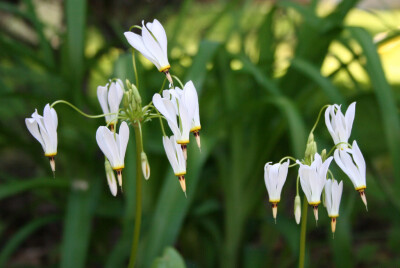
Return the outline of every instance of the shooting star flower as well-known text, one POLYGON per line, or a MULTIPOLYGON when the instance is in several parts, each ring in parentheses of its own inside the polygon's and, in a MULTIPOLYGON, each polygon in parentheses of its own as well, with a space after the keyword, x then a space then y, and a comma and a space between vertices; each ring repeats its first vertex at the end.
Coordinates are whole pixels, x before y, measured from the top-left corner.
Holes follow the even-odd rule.
POLYGON ((353 141, 352 148, 344 150, 335 150, 334 157, 335 161, 338 165, 343 171, 349 177, 353 184, 355 188, 359 193, 362 200, 367 209, 367 202, 365 193, 366 185, 366 166, 364 158, 360 150, 356 141, 353 141))
POLYGON ((98 86, 97 90, 97 94, 100 105, 104 114, 115 113, 111 115, 106 115, 105 120, 106 118, 106 123, 110 125, 111 130, 113 131, 116 124, 117 124, 118 118, 119 107, 122 99, 124 90, 122 81, 118 78, 117 81, 105 84, 107 86, 98 86))
POLYGON ((130 45, 141 53, 145 57, 153 63, 157 67, 159 71, 164 73, 172 85, 172 79, 169 72, 170 66, 168 59, 167 48, 167 38, 166 33, 163 27, 160 22, 155 18, 152 23, 149 22, 145 25, 143 20, 141 29, 143 34, 139 35, 129 31, 124 33, 125 36, 130 45))
POLYGON ((126 122, 124 121, 120 124, 119 134, 114 133, 104 126, 99 127, 96 133, 96 139, 99 146, 101 150, 110 162, 112 169, 117 172, 118 180, 120 187, 122 187, 122 170, 124 167, 124 160, 126 149, 128 143, 129 137, 129 128, 126 122))
POLYGON ((328 215, 331 219, 331 229, 333 234, 334 232, 335 234, 337 217, 339 217, 339 209, 343 188, 343 182, 338 183, 336 180, 332 182, 332 180, 328 179, 325 186, 325 202, 328 215))
POLYGON ((338 145, 338 149, 344 149, 348 147, 346 143, 347 143, 350 136, 355 115, 355 108, 356 104, 354 101, 348 108, 345 115, 341 112, 341 106, 336 104, 335 105, 331 105, 326 109, 325 114, 325 122, 328 129, 332 137, 335 144, 336 145, 340 143, 345 143, 338 145))
POLYGON ((299 161, 296 161, 300 166, 299 170, 300 182, 302 189, 306 196, 308 202, 314 209, 314 215, 317 222, 318 220, 318 205, 320 204, 321 200, 320 201, 321 194, 326 182, 326 177, 328 169, 333 157, 330 157, 323 162, 321 157, 317 152, 314 157, 314 160, 310 166, 303 164, 299 161))
POLYGON ((174 136, 171 136, 169 139, 167 136, 163 136, 163 143, 166 154, 169 161, 173 169, 175 176, 177 176, 180 183, 182 189, 186 196, 186 185, 185 181, 186 167, 186 163, 181 146, 177 143, 174 136))
POLYGON ((190 111, 189 116, 190 117, 192 117, 190 132, 192 132, 196 139, 197 144, 200 150, 201 148, 200 134, 199 132, 201 129, 199 110, 199 108, 198 95, 196 90, 192 81, 188 81, 185 85, 183 91, 183 100, 186 106, 188 111, 190 111))
POLYGON ((264 166, 264 178, 269 197, 269 201, 272 205, 273 216, 276 223, 277 209, 277 205, 280 201, 281 192, 287 176, 288 172, 289 160, 282 164, 278 163, 270 166, 271 161, 264 166))
POLYGON ((45 156, 49 158, 51 168, 54 175, 55 169, 55 156, 57 153, 57 142, 58 144, 57 133, 58 119, 57 114, 54 108, 50 108, 49 103, 44 107, 43 116, 39 115, 36 109, 31 118, 26 118, 25 122, 28 129, 35 139, 39 141, 44 151, 45 156))

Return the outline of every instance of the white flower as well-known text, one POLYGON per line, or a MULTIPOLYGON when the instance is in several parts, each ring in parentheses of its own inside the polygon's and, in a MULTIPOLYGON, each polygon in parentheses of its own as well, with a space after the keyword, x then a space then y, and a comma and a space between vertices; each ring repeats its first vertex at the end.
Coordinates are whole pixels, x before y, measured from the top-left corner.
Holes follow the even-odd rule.
POLYGON ((337 181, 331 182, 333 181, 329 179, 326 183, 325 188, 325 201, 328 214, 328 215, 331 219, 331 227, 332 233, 335 233, 336 227, 336 219, 339 215, 339 208, 343 189, 343 185, 342 180, 339 184, 337 181))
MULTIPOLYGON (((345 115, 341 112, 341 106, 337 105, 331 105, 326 109, 325 114, 325 122, 328 129, 334 141, 335 145, 342 142, 347 143, 350 136, 355 115, 355 107, 356 103, 354 101, 348 108, 345 115)), ((337 147, 342 149, 347 148, 347 144, 342 144, 337 147)))
POLYGON ((49 158, 51 167, 53 172, 55 172, 55 166, 54 157, 57 153, 57 142, 58 144, 57 133, 58 119, 56 111, 47 104, 44 109, 42 117, 37 113, 37 109, 32 115, 32 118, 26 118, 25 122, 28 129, 35 139, 39 141, 44 151, 45 156, 49 158))
POLYGON ((117 171, 118 178, 120 187, 122 184, 122 176, 121 171, 124 167, 124 160, 126 149, 128 143, 129 137, 129 128, 124 120, 120 125, 119 134, 114 133, 104 126, 99 127, 96 133, 96 139, 99 146, 103 153, 107 158, 110 162, 113 169, 117 171))
POLYGON ((184 175, 186 174, 186 163, 183 152, 181 146, 177 144, 174 135, 169 138, 167 136, 163 136, 163 143, 166 154, 169 161, 173 169, 175 176, 177 176, 181 185, 183 192, 187 193, 186 192, 186 188, 185 179, 184 175))
POLYGON ((163 98, 158 93, 153 96, 153 104, 157 109, 166 119, 170 128, 174 135, 178 144, 184 145, 189 143, 189 139, 190 129, 192 118, 190 116, 186 106, 181 100, 176 90, 169 90, 163 92, 163 98), (179 120, 179 126, 177 116, 178 114, 179 120))
POLYGON ((111 192, 113 196, 116 196, 117 192, 117 185, 115 176, 114 171, 111 166, 109 161, 106 158, 105 163, 105 168, 107 181, 111 192))
POLYGON ((335 150, 334 157, 335 161, 338 165, 343 171, 349 177, 357 191, 366 188, 366 166, 365 161, 356 141, 353 140, 352 149, 340 150, 335 150))
POLYGON ((141 53, 145 57, 149 60, 157 67, 160 72, 166 72, 171 67, 168 61, 167 50, 167 38, 166 33, 163 27, 160 22, 156 19, 154 19, 153 23, 146 23, 146 26, 142 20, 142 34, 141 36, 132 32, 125 32, 124 34, 129 44, 141 53))
POLYGON ((286 180, 287 174, 288 172, 289 160, 282 164, 278 163, 273 165, 270 165, 271 162, 266 163, 264 167, 264 178, 269 197, 269 201, 272 205, 273 216, 276 222, 277 208, 277 203, 280 202, 280 197, 283 186, 286 180))
POLYGON ((359 191, 361 198, 367 208, 367 203, 365 194, 366 184, 366 166, 364 158, 360 150, 356 141, 353 141, 352 148, 344 150, 335 150, 334 154, 334 158, 336 163, 351 180, 355 188, 355 190, 359 191))
POLYGON ((339 209, 343 188, 343 182, 338 183, 336 180, 332 182, 332 180, 328 179, 325 186, 325 201, 327 210, 329 217, 338 217, 339 215, 339 209))
POLYGON ((283 185, 284 185, 288 173, 289 159, 288 161, 281 164, 279 163, 272 165, 270 165, 271 162, 267 163, 264 167, 264 178, 266 186, 269 196, 269 202, 273 203, 277 203, 280 202, 280 197, 283 185))
POLYGON ((97 93, 98 99, 104 114, 116 113, 112 115, 106 115, 106 123, 111 124, 112 128, 117 122, 119 108, 123 95, 124 90, 122 81, 118 78, 117 81, 110 84, 107 83, 106 86, 98 86, 97 93))
POLYGON ((330 157, 323 162, 320 155, 317 152, 314 157, 314 161, 312 162, 311 166, 306 165, 297 160, 296 162, 300 165, 299 172, 301 186, 306 196, 307 200, 310 205, 314 206, 314 214, 317 221, 318 219, 318 205, 321 203, 320 198, 321 194, 326 182, 326 177, 328 169, 333 157, 330 157))
POLYGON ((201 130, 200 118, 199 111, 199 105, 197 92, 192 81, 188 81, 185 85, 184 87, 183 94, 183 99, 186 106, 188 110, 192 110, 193 114, 194 115, 188 115, 193 117, 190 130, 194 135, 195 136, 198 147, 201 148, 201 144, 199 131, 201 130))

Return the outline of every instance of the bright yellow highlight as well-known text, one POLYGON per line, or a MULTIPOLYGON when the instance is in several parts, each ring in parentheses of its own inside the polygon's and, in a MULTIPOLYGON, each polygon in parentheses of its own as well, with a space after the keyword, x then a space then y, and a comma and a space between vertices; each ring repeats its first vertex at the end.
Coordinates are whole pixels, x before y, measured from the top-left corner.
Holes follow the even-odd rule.
POLYGON ((269 202, 272 203, 279 203, 280 201, 280 199, 276 200, 271 200, 270 198, 269 202))
POLYGON ((169 65, 162 67, 158 70, 161 72, 164 72, 169 70, 171 66, 169 65))
POLYGON ((178 176, 182 176, 186 174, 186 172, 182 172, 178 173, 175 173, 175 176, 180 177, 178 176))
POLYGON ((113 167, 113 170, 118 171, 124 169, 124 164, 123 166, 113 167))
POLYGON ((309 205, 316 206, 320 204, 322 202, 318 201, 316 202, 309 202, 309 205))
POLYGON ((190 132, 195 132, 201 130, 201 126, 196 126, 192 128, 191 127, 190 132))
POLYGON ((184 145, 189 143, 189 140, 179 140, 178 139, 177 144, 184 145))
POLYGON ((366 187, 364 184, 363 186, 357 187, 354 189, 358 191, 361 190, 366 189, 366 187))
POLYGON ((57 155, 57 152, 53 153, 50 153, 44 155, 47 157, 53 157, 57 155))

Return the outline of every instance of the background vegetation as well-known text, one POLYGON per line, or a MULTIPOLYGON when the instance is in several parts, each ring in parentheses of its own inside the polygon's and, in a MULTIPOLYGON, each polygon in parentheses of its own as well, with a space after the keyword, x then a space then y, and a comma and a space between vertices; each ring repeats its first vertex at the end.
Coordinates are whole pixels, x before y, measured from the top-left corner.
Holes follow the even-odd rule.
MULTIPOLYGON (((369 209, 367 213, 347 177, 335 170, 345 185, 335 239, 331 236, 328 216, 322 208, 317 227, 309 214, 307 259, 308 267, 394 267, 400 265, 400 199, 397 192, 400 187, 400 126, 398 111, 400 75, 399 10, 356 10, 357 0, 343 1, 336 5, 314 1, 305 4, 283 1, 274 3, 258 1, 158 1, 146 2, 69 0, 63 1, 26 0, 0 2, 0 95, 0 267, 124 267, 127 262, 133 231, 135 190, 134 175, 134 142, 129 142, 124 177, 124 194, 112 197, 108 190, 103 167, 103 157, 95 142, 95 130, 104 120, 86 120, 66 106, 56 106, 59 119, 59 146, 57 158, 57 176, 53 180, 47 159, 42 156, 42 150, 26 129, 24 121, 36 108, 41 112, 45 104, 60 99, 71 101, 89 113, 96 114, 101 112, 96 96, 96 88, 114 77, 134 81, 130 48, 122 34, 132 25, 157 18, 166 26, 172 72, 185 80, 192 79, 200 95, 203 151, 199 154, 194 142, 190 143, 187 175, 188 198, 184 197, 163 151, 158 121, 144 125, 144 141, 151 167, 151 179, 144 183, 144 210, 138 267, 148 267, 170 246, 175 247, 183 257, 187 267, 293 267, 297 265, 299 230, 293 216, 296 170, 290 170, 279 207, 278 222, 274 225, 263 179, 263 165, 269 161, 278 161, 285 155, 303 156, 307 136, 321 107, 328 103, 348 104, 357 102, 352 138, 357 140, 367 162, 367 194, 369 209)), ((139 73, 142 98, 147 102, 159 88, 163 78, 147 60, 139 56, 139 73)), ((320 149, 332 147, 331 139, 322 121, 315 133, 320 149)))

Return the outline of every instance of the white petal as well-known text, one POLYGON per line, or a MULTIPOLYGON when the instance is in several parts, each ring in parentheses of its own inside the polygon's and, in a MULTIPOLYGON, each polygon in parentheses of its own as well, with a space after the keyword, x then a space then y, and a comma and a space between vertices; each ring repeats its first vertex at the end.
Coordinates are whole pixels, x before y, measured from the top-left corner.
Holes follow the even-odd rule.
POLYGON ((48 104, 47 104, 44 109, 43 116, 44 123, 50 142, 50 148, 47 148, 47 153, 53 153, 57 152, 57 130, 56 132, 57 125, 54 124, 58 120, 53 118, 53 117, 55 113, 54 109, 50 109, 50 105, 48 104))
POLYGON ((325 201, 327 210, 329 215, 333 214, 332 213, 332 180, 330 179, 328 179, 325 186, 325 201))
POLYGON ((114 137, 114 134, 107 128, 103 126, 100 126, 97 131, 96 134, 96 139, 99 146, 105 156, 106 156, 113 168, 118 167, 119 163, 121 162, 119 158, 119 155, 116 141, 114 137))
POLYGON ((154 18, 153 23, 149 23, 145 26, 149 25, 151 27, 148 27, 149 29, 156 38, 162 49, 164 53, 165 57, 167 57, 167 36, 165 31, 163 27, 160 22, 156 19, 155 20, 154 18))
POLYGON ((355 110, 356 102, 353 102, 348 108, 345 115, 346 125, 347 134, 347 138, 349 138, 351 134, 352 127, 355 115, 355 110))
POLYGON ((104 114, 108 114, 109 112, 107 96, 107 90, 108 84, 105 86, 98 86, 97 89, 97 96, 101 107, 104 114))
POLYGON ((167 136, 163 136, 163 143, 166 154, 169 161, 174 171, 174 173, 178 173, 179 168, 178 164, 177 155, 176 157, 174 146, 171 141, 167 136))
POLYGON ((124 34, 126 38, 130 45, 140 52, 140 53, 154 64, 159 70, 160 68, 160 66, 158 61, 154 57, 148 50, 144 44, 141 36, 132 32, 125 32, 124 34))
POLYGON ((184 95, 183 97, 185 105, 188 111, 189 118, 191 118, 191 122, 194 118, 194 116, 197 109, 198 112, 198 106, 199 106, 198 102, 198 98, 196 90, 193 85, 192 81, 190 81, 186 83, 186 84, 183 91, 184 91, 184 95))
POLYGON ((161 68, 167 66, 165 65, 169 65, 168 60, 162 49, 160 45, 154 38, 145 26, 143 24, 142 29, 142 37, 143 43, 147 49, 151 54, 158 62, 161 68))
POLYGON ((119 145, 120 146, 119 149, 120 160, 124 163, 124 159, 127 146, 129 139, 129 128, 126 122, 124 121, 123 121, 120 126, 119 133, 120 142, 119 145))
POLYGON ((35 119, 31 118, 26 118, 25 121, 27 127, 29 131, 36 140, 39 141, 42 146, 42 147, 45 152, 45 145, 43 140, 39 131, 38 125, 35 119))
POLYGON ((288 172, 289 160, 288 161, 280 165, 279 172, 278 181, 277 185, 276 190, 280 197, 282 189, 287 177, 288 172))
POLYGON ((354 139, 352 146, 352 153, 355 164, 357 165, 360 176, 359 180, 361 184, 366 184, 366 166, 364 158, 360 150, 356 141, 354 139))

